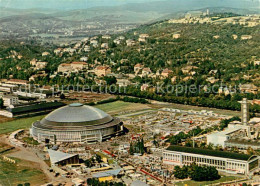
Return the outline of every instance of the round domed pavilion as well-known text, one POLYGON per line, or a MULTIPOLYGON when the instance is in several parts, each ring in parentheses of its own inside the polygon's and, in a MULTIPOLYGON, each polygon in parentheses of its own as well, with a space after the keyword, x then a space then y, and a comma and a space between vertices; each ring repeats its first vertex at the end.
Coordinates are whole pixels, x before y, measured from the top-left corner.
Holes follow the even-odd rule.
POLYGON ((38 141, 44 141, 48 140, 52 142, 90 142, 101 141, 112 137, 123 132, 123 123, 117 118, 113 117, 101 110, 94 107, 88 106, 78 103, 74 103, 69 105, 62 107, 50 113, 46 117, 39 121, 34 122, 30 131, 31 135, 38 141))

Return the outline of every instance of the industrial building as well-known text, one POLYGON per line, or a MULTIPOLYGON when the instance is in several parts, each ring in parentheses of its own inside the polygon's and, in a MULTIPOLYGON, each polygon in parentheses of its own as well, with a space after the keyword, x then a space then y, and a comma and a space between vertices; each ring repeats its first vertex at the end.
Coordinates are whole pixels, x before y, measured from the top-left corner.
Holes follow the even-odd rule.
POLYGON ((55 109, 60 108, 60 107, 65 105, 64 103, 58 102, 37 102, 33 103, 20 105, 17 105, 13 108, 0 109, 0 115, 3 116, 11 118, 16 118, 33 116, 38 115, 46 114, 54 110, 55 109))
POLYGON ((52 143, 69 142, 101 142, 102 140, 110 138, 114 136, 123 132, 123 123, 117 118, 111 116, 99 109, 89 106, 84 105, 79 103, 75 103, 62 107, 52 112, 40 121, 34 122, 30 131, 31 135, 37 140, 41 142, 48 141, 52 143))
POLYGON ((59 151, 55 151, 50 149, 48 149, 49 157, 50 157, 50 161, 52 166, 63 166, 69 164, 78 164, 79 162, 79 155, 70 154, 59 151))
MULTIPOLYGON (((233 135, 238 132, 239 134, 239 131, 241 135, 244 135, 248 129, 248 127, 246 126, 234 124, 235 125, 229 124, 228 129, 227 127, 224 131, 216 132, 215 132, 211 134, 207 135, 207 144, 213 144, 215 146, 219 145, 223 147, 225 147, 225 141, 226 141, 232 138, 233 135)), ((244 137, 246 136, 242 136, 240 137, 244 137)))
POLYGON ((116 170, 111 170, 103 172, 101 172, 93 174, 93 178, 95 178, 99 179, 100 182, 109 181, 113 180, 114 178, 115 177, 120 173, 121 169, 114 169, 116 170))
POLYGON ((198 165, 203 166, 211 166, 216 167, 217 170, 227 173, 236 174, 241 174, 248 175, 254 171, 259 168, 259 156, 252 156, 244 154, 233 153, 221 151, 214 151, 212 150, 195 148, 178 146, 171 146, 163 152, 163 163, 170 166, 178 166, 189 165, 194 162, 198 165))
POLYGON ((230 148, 235 147, 239 149, 244 150, 248 149, 249 147, 254 149, 255 150, 259 150, 260 148, 259 138, 260 124, 260 119, 258 118, 253 118, 249 121, 249 102, 245 97, 241 102, 240 100, 241 106, 241 122, 239 122, 239 121, 228 124, 228 127, 222 131, 218 132, 210 133, 212 134, 207 135, 207 145, 212 144, 215 146, 219 145, 223 147, 224 148, 230 148))

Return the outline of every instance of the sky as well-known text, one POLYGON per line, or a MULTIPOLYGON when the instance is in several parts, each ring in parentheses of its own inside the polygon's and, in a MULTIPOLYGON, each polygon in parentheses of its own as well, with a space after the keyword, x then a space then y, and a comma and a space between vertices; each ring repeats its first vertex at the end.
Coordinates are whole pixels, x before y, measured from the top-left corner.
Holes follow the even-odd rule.
MULTIPOLYGON (((18 8, 23 9, 38 8, 59 9, 67 10, 78 9, 84 9, 99 6, 114 6, 121 5, 129 3, 140 3, 156 1, 162 1, 162 4, 164 0, 0 0, 0 7, 9 8, 18 8)), ((251 6, 255 8, 260 7, 260 0, 178 0, 183 2, 187 1, 187 3, 194 1, 202 2, 204 5, 205 3, 209 5, 209 7, 214 7, 219 5, 223 6, 226 5, 230 7, 231 6, 235 8, 237 7, 238 8, 247 7, 247 5, 251 6)), ((176 1, 177 0, 172 0, 172 1, 176 1)))
POLYGON ((129 3, 139 3, 155 1, 162 1, 160 0, 0 0, 0 7, 11 8, 19 8, 23 9, 32 8, 41 8, 62 9, 81 9, 94 7, 99 6, 114 6, 121 5, 129 3))

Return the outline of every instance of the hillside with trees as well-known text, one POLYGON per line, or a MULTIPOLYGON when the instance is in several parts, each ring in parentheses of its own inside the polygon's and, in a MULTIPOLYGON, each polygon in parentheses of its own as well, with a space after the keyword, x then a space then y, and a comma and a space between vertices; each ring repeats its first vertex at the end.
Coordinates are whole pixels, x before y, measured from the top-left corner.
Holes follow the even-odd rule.
MULTIPOLYGON (((259 49, 260 51, 260 26, 249 27, 237 24, 215 24, 209 23, 199 24, 170 23, 167 21, 162 21, 142 26, 134 30, 119 35, 112 35, 110 39, 104 39, 100 34, 94 38, 99 44, 94 48, 88 40, 85 44, 91 48, 88 52, 81 49, 83 48, 76 49, 74 53, 63 52, 62 55, 57 55, 52 51, 61 46, 56 46, 52 44, 43 46, 35 41, 27 41, 20 43, 10 42, 3 42, 0 46, 0 78, 11 78, 24 79, 28 80, 32 75, 38 74, 40 70, 34 70, 30 64, 30 60, 35 58, 39 61, 45 61, 49 63, 44 70, 47 76, 38 76, 33 83, 41 85, 64 85, 65 87, 69 85, 97 85, 97 80, 104 80, 109 87, 118 81, 114 76, 106 77, 98 77, 88 71, 94 69, 98 65, 106 65, 112 67, 112 73, 116 75, 130 80, 131 85, 128 85, 124 94, 147 99, 193 105, 235 110, 240 110, 240 106, 239 102, 244 96, 251 100, 260 98, 260 93, 244 93, 240 91, 240 85, 249 84, 259 87, 260 72, 259 65, 255 62, 260 60, 259 49), (75 61, 79 61, 83 56, 87 56, 88 69, 77 73, 73 72, 66 76, 57 72, 58 66, 62 63, 69 63, 75 61), (154 76, 137 75, 134 71, 135 64, 141 64, 146 68, 150 68, 151 72, 154 76), (173 72, 167 77, 159 77, 154 74, 161 74, 165 68, 173 72), (147 84, 151 87, 159 87, 159 89, 152 90, 150 89, 141 91, 142 84, 147 84), (145 41, 139 41, 140 34, 147 34, 148 36, 145 41), (120 36, 123 37, 122 41, 118 43, 114 41, 120 36), (126 41, 130 39, 135 44, 128 46, 126 41), (249 39, 240 39, 244 35, 253 37, 249 39), (102 43, 108 43, 108 48, 104 50, 102 43), (195 87, 197 91, 188 91, 190 87, 195 87), (49 52, 48 56, 40 55, 45 51, 49 52), (177 87, 185 87, 189 88, 180 91, 177 87), (169 90, 168 84, 177 88, 169 90), (135 78, 128 78, 130 73, 135 78), (179 37, 173 38, 177 33, 179 37), (222 89, 222 94, 218 91, 222 89)), ((260 112, 259 105, 255 105, 250 108, 252 112, 260 112)), ((238 15, 227 14, 215 14, 224 18, 238 15)), ((72 44, 66 47, 74 48, 75 44, 72 44)), ((94 89, 92 89, 98 92, 103 91, 98 88, 94 89)), ((122 94, 119 91, 114 94, 122 94)))

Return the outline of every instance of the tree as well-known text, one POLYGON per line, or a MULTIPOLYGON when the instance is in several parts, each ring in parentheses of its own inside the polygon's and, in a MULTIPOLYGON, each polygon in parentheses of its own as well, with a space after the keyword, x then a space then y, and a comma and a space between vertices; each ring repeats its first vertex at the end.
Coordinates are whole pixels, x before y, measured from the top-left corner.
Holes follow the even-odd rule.
POLYGON ((131 141, 129 151, 130 155, 133 155, 134 154, 134 150, 133 143, 131 141))
POLYGON ((4 104, 4 102, 2 98, 0 98, 0 108, 3 108, 4 104))
POLYGON ((198 166, 196 165, 194 168, 194 170, 190 176, 192 180, 197 181, 211 181, 219 179, 220 177, 216 168, 215 167, 198 166))
POLYGON ((87 159, 84 163, 87 167, 92 167, 93 164, 92 163, 91 159, 87 159))
POLYGON ((98 163, 102 162, 102 159, 100 155, 96 154, 96 160, 98 163))
POLYGON ((185 166, 185 165, 181 168, 178 166, 177 165, 174 169, 174 176, 179 179, 185 179, 189 177, 190 178, 193 180, 198 181, 211 181, 219 179, 220 177, 216 168, 215 167, 205 166, 199 166, 194 163, 193 163, 189 166, 185 166))
POLYGON ((65 95, 63 93, 60 95, 60 99, 65 99, 65 95))
POLYGON ((112 76, 113 77, 105 76, 104 79, 108 85, 112 85, 117 83, 115 82, 117 82, 116 77, 112 76))
POLYGON ((179 166, 175 166, 174 171, 175 172, 173 172, 175 177, 179 179, 184 179, 188 178, 189 174, 188 176, 188 170, 187 166, 183 166, 181 169, 179 166))
POLYGON ((93 181, 92 182, 92 178, 88 178, 87 181, 87 182, 88 185, 92 185, 93 181))

